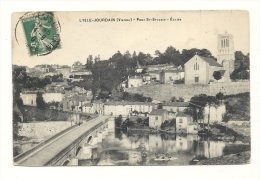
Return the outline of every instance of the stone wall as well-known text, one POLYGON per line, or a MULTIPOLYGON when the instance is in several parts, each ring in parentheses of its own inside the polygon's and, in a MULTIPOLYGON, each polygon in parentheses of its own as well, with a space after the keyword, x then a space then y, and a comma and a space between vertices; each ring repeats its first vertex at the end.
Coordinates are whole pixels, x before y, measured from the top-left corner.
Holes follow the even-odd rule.
POLYGON ((215 95, 220 92, 221 92, 225 95, 228 95, 242 93, 249 92, 250 90, 250 81, 242 81, 238 82, 234 82, 224 83, 216 82, 210 83, 210 93, 211 95, 215 95))
POLYGON ((140 86, 141 87, 129 88, 125 90, 127 91, 125 92, 142 94, 147 97, 150 97, 155 100, 162 101, 169 101, 174 95, 176 98, 183 97, 185 101, 189 101, 192 96, 202 94, 211 95, 215 95, 219 92, 221 92, 227 95, 248 92, 250 91, 250 82, 248 81, 242 81, 240 82, 231 82, 227 83, 217 82, 212 83, 203 85, 204 84, 155 84, 140 86))
POLYGON ((58 133, 66 129, 72 125, 75 125, 68 121, 54 121, 56 122, 50 121, 52 122, 41 122, 25 123, 21 123, 21 128, 19 132, 20 137, 21 136, 24 136, 35 139, 45 139, 58 133))

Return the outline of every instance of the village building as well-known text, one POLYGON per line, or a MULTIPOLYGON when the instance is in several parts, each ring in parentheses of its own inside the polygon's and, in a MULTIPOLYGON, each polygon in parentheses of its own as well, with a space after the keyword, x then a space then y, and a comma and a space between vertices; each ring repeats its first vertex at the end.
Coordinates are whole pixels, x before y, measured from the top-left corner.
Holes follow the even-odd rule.
POLYGON ((46 73, 52 72, 56 72, 56 70, 52 67, 50 65, 44 64, 42 65, 36 65, 34 68, 35 71, 40 71, 46 73))
POLYGON ((63 66, 59 66, 57 69, 57 72, 60 74, 62 74, 64 79, 68 79, 71 74, 71 67, 70 67, 66 65, 61 65, 63 66))
POLYGON ((117 116, 121 115, 125 117, 131 115, 136 115, 137 113, 140 114, 140 113, 148 115, 152 110, 156 108, 156 106, 154 103, 148 102, 138 102, 120 101, 109 101, 111 102, 106 102, 104 105, 104 115, 110 115, 117 116))
POLYGON ((93 114, 94 112, 93 111, 92 104, 90 103, 85 103, 87 104, 83 104, 82 108, 82 112, 85 113, 93 114))
POLYGON ((149 73, 151 81, 152 80, 159 81, 160 79, 160 75, 161 71, 160 70, 156 70, 154 71, 150 71, 149 73))
POLYGON ((163 83, 172 83, 177 80, 183 80, 184 78, 184 70, 182 69, 178 69, 176 70, 163 70, 160 74, 160 82, 163 83))
POLYGON ((140 76, 135 76, 137 75, 129 77, 128 78, 128 88, 134 87, 138 87, 142 85, 143 81, 143 78, 140 76))
MULTIPOLYGON (((39 91, 25 91, 21 93, 20 96, 22 98, 24 106, 25 105, 31 106, 35 106, 38 104, 36 103, 37 93, 39 91)), ((62 102, 62 100, 65 94, 60 92, 46 92, 40 91, 44 100, 46 103, 57 102, 62 102)))
POLYGON ((84 70, 85 69, 85 65, 84 65, 80 62, 78 61, 74 63, 73 64, 71 68, 72 73, 74 71, 84 70))
POLYGON ((143 81, 149 84, 151 80, 151 76, 148 74, 144 74, 143 76, 142 74, 143 80, 143 81))
POLYGON ((160 129, 160 128, 163 122, 164 123, 167 119, 168 121, 168 111, 164 109, 155 109, 151 111, 149 115, 149 127, 154 128, 157 130, 160 129))
POLYGON ((40 78, 44 78, 48 76, 52 76, 59 75, 59 73, 57 72, 49 72, 47 73, 42 73, 44 74, 40 75, 40 78))
POLYGON ((163 104, 162 102, 163 109, 166 109, 169 113, 169 117, 174 118, 176 118, 176 114, 179 112, 183 112, 184 110, 188 108, 189 104, 188 102, 164 102, 163 104))
POLYGON ((70 88, 70 87, 66 81, 62 82, 52 82, 51 84, 47 84, 45 87, 45 92, 49 92, 48 93, 52 92, 56 92, 65 93, 65 90, 69 88, 70 88))
POLYGON ((226 109, 225 104, 215 105, 216 104, 211 105, 207 104, 206 105, 204 108, 204 121, 208 121, 208 118, 211 124, 216 122, 218 123, 222 122, 223 116, 226 112, 226 109))
POLYGON ((84 104, 87 104, 91 102, 90 99, 91 101, 91 99, 84 95, 78 95, 75 94, 71 95, 64 97, 62 101, 63 107, 63 111, 70 111, 79 112, 83 112, 83 108, 84 104))
POLYGON ((198 126, 194 124, 192 116, 188 115, 190 114, 186 114, 183 112, 178 112, 176 116, 176 133, 197 133, 198 131, 198 126))
POLYGON ((156 65, 148 65, 147 68, 149 72, 155 71, 159 71, 158 70, 160 71, 165 70, 176 70, 178 67, 173 64, 160 64, 156 65))

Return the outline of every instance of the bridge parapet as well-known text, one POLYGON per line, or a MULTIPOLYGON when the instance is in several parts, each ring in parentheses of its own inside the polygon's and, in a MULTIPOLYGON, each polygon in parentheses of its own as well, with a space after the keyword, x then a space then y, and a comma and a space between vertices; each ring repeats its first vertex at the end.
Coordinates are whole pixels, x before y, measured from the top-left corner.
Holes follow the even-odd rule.
MULTIPOLYGON (((84 145, 86 143, 87 137, 91 134, 96 133, 94 132, 99 133, 100 129, 99 128, 103 126, 107 126, 105 125, 109 120, 108 118, 106 119, 100 123, 96 125, 89 130, 85 132, 85 133, 80 136, 69 145, 62 150, 53 158, 44 164, 45 166, 56 165, 62 165, 60 164, 65 162, 63 161, 67 161, 69 158, 74 157, 71 153, 71 151, 76 150, 77 150, 78 147, 80 147, 80 145, 84 145), (66 159, 62 161, 65 157, 66 159)), ((73 153, 75 153, 74 151, 73 153)))

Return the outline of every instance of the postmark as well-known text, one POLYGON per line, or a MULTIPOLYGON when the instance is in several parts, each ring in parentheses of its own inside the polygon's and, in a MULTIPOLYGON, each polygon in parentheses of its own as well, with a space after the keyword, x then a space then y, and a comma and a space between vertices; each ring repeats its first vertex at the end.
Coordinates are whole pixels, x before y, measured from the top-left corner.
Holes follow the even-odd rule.
POLYGON ((45 55, 49 54, 55 50, 60 49, 61 47, 61 42, 58 25, 54 16, 54 13, 50 12, 35 12, 33 13, 29 13, 25 16, 21 18, 21 24, 22 24, 27 45, 30 56, 39 55, 45 55))

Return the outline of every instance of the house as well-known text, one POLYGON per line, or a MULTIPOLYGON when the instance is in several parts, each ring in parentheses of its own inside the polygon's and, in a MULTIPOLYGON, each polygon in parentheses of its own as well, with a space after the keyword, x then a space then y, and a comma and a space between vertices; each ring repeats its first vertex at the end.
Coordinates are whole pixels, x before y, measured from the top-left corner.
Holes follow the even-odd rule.
POLYGON ((90 101, 91 99, 84 95, 78 95, 74 94, 72 95, 67 95, 63 98, 62 102, 63 106, 63 111, 70 111, 79 112, 83 112, 83 105, 90 103, 90 101))
POLYGON ((45 87, 45 91, 48 92, 56 92, 65 93, 65 89, 69 88, 70 87, 66 81, 62 82, 52 82, 51 84, 47 84, 45 87))
POLYGON ((160 75, 161 71, 160 70, 156 70, 154 71, 150 71, 149 73, 151 81, 152 80, 154 80, 159 81, 160 79, 160 75))
POLYGON ((165 83, 174 82, 176 80, 180 80, 184 79, 184 71, 182 68, 181 70, 177 69, 178 70, 162 70, 160 74, 160 77, 159 78, 161 83, 165 83))
POLYGON ((149 127, 154 128, 157 130, 160 129, 162 123, 166 120, 168 120, 168 111, 164 109, 155 109, 151 111, 149 115, 149 127))
POLYGON ((140 76, 135 76, 137 75, 129 77, 128 78, 128 88, 141 86, 143 82, 143 78, 140 76))
POLYGON ((155 71, 159 71, 158 70, 160 71, 165 70, 171 70, 178 69, 176 68, 178 67, 173 64, 160 64, 156 65, 148 65, 147 68, 149 72, 155 71))
POLYGON ((187 107, 188 109, 189 103, 185 102, 164 102, 163 104, 162 102, 163 109, 166 109, 169 113, 169 117, 174 118, 176 118, 176 114, 179 112, 183 112, 187 107))
POLYGON ((149 102, 138 102, 120 101, 109 101, 111 102, 106 102, 104 105, 104 115, 108 115, 119 116, 119 115, 126 116, 137 114, 147 114, 147 115, 157 106, 153 103, 149 102))
POLYGON ((186 114, 183 112, 178 112, 176 116, 176 133, 197 133, 198 131, 198 126, 195 124, 194 124, 192 116, 188 115, 190 114, 186 114))
POLYGON ((34 68, 35 71, 40 71, 46 73, 52 72, 56 72, 56 71, 52 66, 45 64, 41 65, 36 65, 34 68))
POLYGON ((143 81, 149 83, 150 83, 151 80, 151 76, 148 74, 144 74, 143 77, 143 81))
POLYGON ((203 57, 198 55, 194 55, 189 61, 184 64, 185 72, 185 84, 207 84, 212 80, 214 81, 213 73, 216 71, 223 70, 223 66, 218 63, 212 58, 203 57))
POLYGON ((61 65, 63 66, 59 66, 57 69, 57 71, 58 73, 63 75, 63 78, 68 79, 71 73, 71 67, 70 67, 66 65, 61 65))
POLYGON ((85 64, 84 66, 81 62, 77 61, 78 62, 73 63, 71 71, 75 71, 84 70, 85 68, 85 64))
POLYGON ((225 104, 217 105, 213 104, 213 105, 206 104, 206 106, 204 108, 204 121, 208 121, 209 118, 209 122, 212 123, 218 122, 218 123, 222 122, 223 116, 226 113, 226 109, 225 104))
MULTIPOLYGON (((55 102, 62 102, 63 96, 64 98, 64 93, 51 91, 47 92, 40 91, 41 94, 42 92, 42 96, 44 100, 46 103, 55 102)), ((20 96, 22 98, 24 106, 25 105, 31 106, 35 106, 37 105, 36 101, 37 95, 37 91, 25 91, 21 93, 20 96)))

